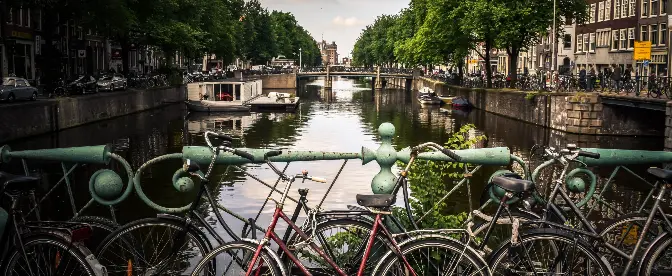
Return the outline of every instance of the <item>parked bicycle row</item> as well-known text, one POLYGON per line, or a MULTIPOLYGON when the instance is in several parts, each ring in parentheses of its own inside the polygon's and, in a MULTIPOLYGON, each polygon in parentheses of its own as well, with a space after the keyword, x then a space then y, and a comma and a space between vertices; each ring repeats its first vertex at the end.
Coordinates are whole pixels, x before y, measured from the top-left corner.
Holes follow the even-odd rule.
MULTIPOLYGON (((220 133, 206 132, 204 136, 207 147, 192 147, 199 155, 169 155, 183 159, 183 166, 173 177, 177 184, 198 188, 190 204, 181 208, 154 208, 167 212, 156 217, 136 220, 120 226, 104 220, 80 217, 70 223, 28 222, 18 208, 23 201, 36 206, 35 193, 40 178, 0 173, 1 192, 8 197, 10 226, 4 231, 14 246, 4 247, 8 257, 1 265, 7 275, 34 275, 44 271, 56 271, 55 275, 205 275, 506 275, 572 274, 587 275, 660 275, 669 271, 672 257, 672 224, 660 202, 668 200, 672 171, 655 168, 649 169, 650 177, 658 180, 650 192, 651 197, 640 209, 599 226, 589 218, 594 205, 587 204, 595 192, 595 187, 568 186, 567 180, 578 169, 583 170, 601 158, 600 154, 569 145, 565 148, 537 147, 546 161, 531 173, 526 163, 522 175, 510 172, 493 175, 482 192, 482 207, 492 201, 497 209, 479 208, 473 211, 462 229, 432 229, 410 208, 408 175, 417 159, 425 158, 461 163, 469 162, 462 154, 434 143, 425 143, 408 149, 409 159, 399 172, 390 194, 356 195, 357 206, 346 206, 341 210, 324 210, 321 206, 342 170, 335 176, 321 202, 315 205, 308 202, 308 189, 298 189, 299 199, 288 196, 296 180, 328 183, 327 179, 310 175, 306 170, 294 174, 277 167, 271 160, 284 154, 279 150, 253 150, 234 148, 234 138, 220 133), (212 196, 217 183, 211 183, 213 171, 221 158, 234 158, 237 163, 264 163, 278 175, 280 186, 268 184, 275 214, 267 227, 260 226, 256 218, 244 218, 232 212, 212 196), (541 171, 559 169, 549 184, 537 179, 541 171), (224 213, 245 223, 241 232, 234 231, 224 213), (288 214, 284 209, 287 200, 295 201, 298 205, 288 214), (218 225, 204 218, 203 210, 211 210, 218 225), (277 229, 280 218, 288 224, 284 234, 277 229), (90 236, 102 232, 104 238, 93 241, 90 236), (395 205, 398 197, 403 203, 402 213, 395 205)), ((139 180, 149 161, 138 170, 135 182, 136 192, 144 197, 139 180)))
MULTIPOLYGON (((553 79, 549 79, 544 75, 532 75, 518 75, 518 78, 513 87, 518 90, 525 91, 570 92, 606 92, 623 94, 627 96, 635 96, 667 99, 672 98, 672 82, 670 82, 670 77, 652 75, 644 77, 640 76, 632 77, 625 75, 621 78, 616 78, 606 77, 602 74, 594 75, 554 75, 553 79)), ((462 80, 455 74, 435 74, 430 77, 452 85, 458 85, 471 88, 486 88, 486 79, 481 74, 469 74, 462 80)), ((511 88, 512 78, 503 74, 494 74, 492 80, 491 88, 511 88)))

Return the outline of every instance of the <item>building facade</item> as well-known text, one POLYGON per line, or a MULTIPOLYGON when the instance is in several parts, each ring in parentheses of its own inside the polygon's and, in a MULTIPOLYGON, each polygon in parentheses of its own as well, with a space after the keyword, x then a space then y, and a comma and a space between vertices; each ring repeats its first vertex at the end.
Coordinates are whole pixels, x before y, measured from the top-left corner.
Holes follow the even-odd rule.
POLYGON ((337 50, 337 44, 333 40, 331 44, 330 44, 323 40, 319 43, 318 43, 322 57, 322 61, 323 65, 335 65, 339 64, 339 62, 337 50))

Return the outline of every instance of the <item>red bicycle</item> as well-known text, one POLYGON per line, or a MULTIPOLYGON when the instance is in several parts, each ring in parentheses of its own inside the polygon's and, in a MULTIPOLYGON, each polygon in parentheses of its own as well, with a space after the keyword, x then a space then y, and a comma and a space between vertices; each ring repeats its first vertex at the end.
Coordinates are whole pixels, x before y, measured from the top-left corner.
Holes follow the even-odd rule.
MULTIPOLYGON (((338 246, 348 239, 348 235, 341 236, 337 235, 330 237, 331 241, 321 241, 322 248, 315 243, 313 238, 307 234, 288 217, 282 210, 292 183, 297 179, 326 182, 323 178, 309 176, 306 171, 293 176, 286 175, 266 160, 269 166, 286 184, 280 200, 270 199, 276 203, 273 217, 262 240, 245 239, 225 244, 208 253, 196 267, 192 275, 198 275, 209 268, 208 264, 217 263, 217 275, 292 275, 276 252, 270 248, 270 241, 274 240, 280 250, 296 268, 291 272, 299 272, 304 275, 322 274, 327 275, 347 275, 356 271, 345 271, 336 263, 342 263, 338 257, 326 253, 332 245, 338 246), (292 245, 294 248, 307 245, 317 254, 308 259, 312 262, 319 262, 334 269, 328 273, 314 271, 306 267, 274 231, 279 219, 283 219, 302 240, 292 245)), ((409 236, 411 232, 393 235, 383 223, 383 216, 391 214, 391 207, 395 202, 395 195, 356 195, 358 204, 366 208, 375 217, 365 246, 361 247, 362 251, 353 259, 361 259, 356 275, 458 275, 490 275, 487 266, 477 261, 478 257, 466 245, 442 237, 410 239, 405 240, 401 247, 397 242, 399 235, 409 236), (373 244, 385 240, 388 248, 386 252, 372 252, 373 244), (371 258, 369 266, 373 263, 376 269, 371 271, 372 266, 367 268, 367 261, 371 258)))

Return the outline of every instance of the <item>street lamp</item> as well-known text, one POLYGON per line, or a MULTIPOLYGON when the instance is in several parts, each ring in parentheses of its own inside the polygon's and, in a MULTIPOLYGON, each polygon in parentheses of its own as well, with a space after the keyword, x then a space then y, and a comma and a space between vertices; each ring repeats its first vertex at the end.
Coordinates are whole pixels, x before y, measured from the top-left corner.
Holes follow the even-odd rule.
POLYGON ((301 72, 302 68, 302 48, 299 48, 300 56, 299 68, 299 72, 301 72))

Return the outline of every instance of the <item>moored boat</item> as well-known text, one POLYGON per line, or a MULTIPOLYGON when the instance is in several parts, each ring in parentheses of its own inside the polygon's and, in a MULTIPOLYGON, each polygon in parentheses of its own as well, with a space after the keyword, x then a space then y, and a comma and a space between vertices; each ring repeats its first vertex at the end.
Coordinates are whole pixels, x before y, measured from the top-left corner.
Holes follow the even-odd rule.
POLYGON ((417 97, 418 101, 422 104, 433 104, 431 105, 437 104, 441 104, 441 100, 436 94, 433 90, 432 90, 427 87, 423 87, 422 90, 421 88, 417 97))

